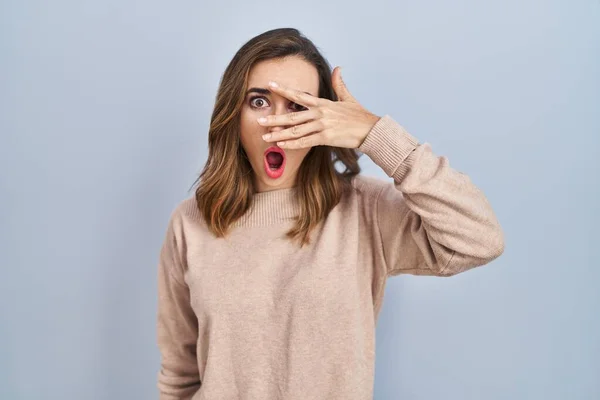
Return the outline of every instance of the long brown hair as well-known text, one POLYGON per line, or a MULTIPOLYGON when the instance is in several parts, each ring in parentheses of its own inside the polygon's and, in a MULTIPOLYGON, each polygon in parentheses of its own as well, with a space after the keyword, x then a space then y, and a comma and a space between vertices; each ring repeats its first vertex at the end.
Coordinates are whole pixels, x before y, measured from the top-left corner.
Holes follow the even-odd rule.
MULTIPOLYGON (((319 97, 338 101, 331 82, 331 67, 314 44, 298 30, 293 28, 280 28, 267 31, 251 39, 240 48, 226 68, 219 86, 208 132, 209 152, 207 162, 195 183, 197 187, 195 193, 198 209, 205 219, 210 230, 218 237, 224 237, 231 224, 241 217, 250 208, 255 190, 253 182, 253 171, 240 141, 240 113, 245 97, 250 69, 259 61, 294 56, 300 56, 316 68, 319 76, 319 97)), ((320 223, 339 202, 352 177, 359 174, 358 153, 353 149, 324 146, 317 146, 310 149, 299 168, 296 183, 300 210, 295 226, 286 234, 290 239, 300 240, 301 246, 310 242, 309 237, 311 230, 320 223), (342 172, 335 169, 338 161, 344 166, 342 172)))

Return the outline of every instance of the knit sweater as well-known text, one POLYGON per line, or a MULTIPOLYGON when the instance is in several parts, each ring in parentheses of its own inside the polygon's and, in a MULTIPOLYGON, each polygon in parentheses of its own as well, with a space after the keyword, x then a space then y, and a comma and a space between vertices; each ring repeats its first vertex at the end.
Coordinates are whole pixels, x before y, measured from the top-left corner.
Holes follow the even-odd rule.
POLYGON ((311 243, 302 247, 285 237, 299 211, 295 188, 256 193, 250 210, 237 221, 224 239, 212 235, 197 208, 193 197, 183 200, 172 213, 160 255, 158 271, 158 343, 162 361, 157 381, 161 399, 226 400, 238 399, 259 400, 364 400, 373 398, 376 322, 382 303, 387 278, 400 274, 449 276, 486 264, 500 255, 504 248, 503 233, 486 197, 466 175, 451 168, 446 157, 435 156, 428 144, 422 144, 387 114, 375 124, 358 150, 367 155, 394 181, 357 175, 339 203, 311 234, 311 243))

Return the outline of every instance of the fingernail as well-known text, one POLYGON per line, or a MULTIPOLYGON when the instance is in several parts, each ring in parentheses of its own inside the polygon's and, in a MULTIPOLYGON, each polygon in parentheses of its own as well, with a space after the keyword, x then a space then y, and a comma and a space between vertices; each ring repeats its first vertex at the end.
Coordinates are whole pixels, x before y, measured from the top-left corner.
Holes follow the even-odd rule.
POLYGON ((267 140, 271 138, 271 134, 265 134, 261 137, 265 140, 267 140))
POLYGON ((274 88, 278 87, 278 84, 276 82, 272 81, 270 81, 269 84, 271 87, 276 87, 274 88))
POLYGON ((277 144, 279 147, 283 147, 285 144, 285 142, 277 142, 277 144))
POLYGON ((258 117, 258 122, 260 123, 264 123, 268 120, 264 117, 260 117, 259 119, 258 117))

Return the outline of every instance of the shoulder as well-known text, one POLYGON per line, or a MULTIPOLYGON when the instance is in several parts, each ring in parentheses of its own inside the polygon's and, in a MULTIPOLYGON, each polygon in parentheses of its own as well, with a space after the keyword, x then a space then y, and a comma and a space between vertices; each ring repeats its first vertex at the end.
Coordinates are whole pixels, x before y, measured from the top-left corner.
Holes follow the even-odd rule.
POLYGON ((172 216, 176 216, 180 218, 190 219, 194 219, 199 216, 199 212, 195 196, 192 195, 184 199, 178 203, 172 212, 172 216))
POLYGON ((392 182, 376 177, 366 176, 359 174, 352 179, 352 190, 357 196, 370 198, 373 199, 377 199, 383 191, 390 188, 392 182))
POLYGON ((392 179, 384 179, 359 175, 353 178, 352 185, 355 194, 366 209, 367 212, 371 212, 387 214, 391 210, 396 211, 405 207, 405 199, 402 193, 392 179))
POLYGON ((198 228, 199 226, 204 225, 202 222, 201 214, 197 205, 196 198, 192 195, 179 202, 171 211, 169 221, 169 228, 176 232, 182 233, 184 231, 198 228))

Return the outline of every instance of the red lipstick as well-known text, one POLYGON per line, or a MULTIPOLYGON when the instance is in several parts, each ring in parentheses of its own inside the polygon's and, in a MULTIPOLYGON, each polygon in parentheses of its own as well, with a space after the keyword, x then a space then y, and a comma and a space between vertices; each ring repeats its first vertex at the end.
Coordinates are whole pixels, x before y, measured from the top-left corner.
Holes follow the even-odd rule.
POLYGON ((285 152, 280 147, 274 146, 270 146, 264 153, 264 168, 267 175, 268 176, 273 179, 276 179, 282 176, 285 168, 286 163, 286 159, 285 152))

